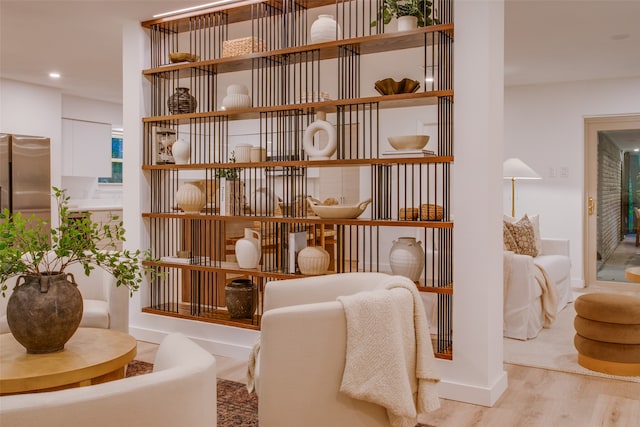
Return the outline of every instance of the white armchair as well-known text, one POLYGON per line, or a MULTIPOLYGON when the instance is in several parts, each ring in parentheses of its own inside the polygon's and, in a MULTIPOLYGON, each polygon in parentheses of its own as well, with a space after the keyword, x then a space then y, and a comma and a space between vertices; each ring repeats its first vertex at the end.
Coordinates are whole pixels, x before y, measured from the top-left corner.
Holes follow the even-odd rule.
POLYGON ((343 377, 347 346, 347 325, 343 306, 336 297, 385 288, 389 283, 389 275, 381 273, 344 273, 269 282, 265 287, 263 316, 261 326, 261 345, 255 368, 255 389, 259 398, 259 421, 261 427, 303 426, 312 427, 339 426, 364 427, 389 426, 389 419, 384 406, 354 399, 339 391, 343 377))
POLYGON ((504 268, 505 272, 504 283, 504 309, 503 316, 505 337, 524 340, 535 338, 543 327, 545 321, 543 292, 547 292, 546 287, 553 287, 557 293, 557 303, 553 311, 554 316, 559 312, 572 300, 571 283, 571 264, 569 256, 569 239, 552 239, 547 238, 541 239, 542 247, 541 254, 535 257, 504 251, 504 268), (546 279, 541 271, 541 267, 546 274, 546 279))
POLYGON ((152 373, 94 385, 57 391, 0 396, 0 426, 27 427, 43 425, 50 427, 85 426, 99 427, 134 426, 173 427, 177 426, 204 427, 217 426, 217 401, 216 360, 211 354, 181 334, 171 334, 164 338, 158 349, 152 373))
MULTIPOLYGON (((83 298, 83 316, 79 327, 87 327, 112 329, 128 333, 129 317, 129 289, 123 286, 116 287, 115 280, 111 274, 98 267, 91 271, 90 275, 86 276, 81 264, 74 264, 66 268, 65 272, 72 273, 75 279, 83 298)), ((4 298, 0 296, 0 333, 10 333, 6 318, 6 304, 18 278, 14 277, 7 282, 8 289, 4 298)))

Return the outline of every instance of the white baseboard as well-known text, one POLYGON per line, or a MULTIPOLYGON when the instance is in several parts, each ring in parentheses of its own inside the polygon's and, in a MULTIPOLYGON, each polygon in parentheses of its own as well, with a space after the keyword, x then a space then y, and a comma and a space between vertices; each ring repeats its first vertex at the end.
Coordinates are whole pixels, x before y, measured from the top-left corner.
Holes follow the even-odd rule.
POLYGON ((491 387, 485 387, 475 386, 471 384, 456 383, 445 379, 441 380, 438 386, 438 393, 441 398, 490 407, 492 407, 508 387, 508 381, 507 374, 504 370, 491 387))

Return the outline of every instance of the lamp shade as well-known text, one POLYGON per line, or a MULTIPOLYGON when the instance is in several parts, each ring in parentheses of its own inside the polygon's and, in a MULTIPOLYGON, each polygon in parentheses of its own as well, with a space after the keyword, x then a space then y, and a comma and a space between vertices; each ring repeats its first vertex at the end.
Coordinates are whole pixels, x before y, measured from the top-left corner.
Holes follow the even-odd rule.
POLYGON ((541 179, 541 176, 537 174, 534 170, 521 160, 517 158, 511 158, 504 161, 503 166, 503 175, 504 179, 541 179))

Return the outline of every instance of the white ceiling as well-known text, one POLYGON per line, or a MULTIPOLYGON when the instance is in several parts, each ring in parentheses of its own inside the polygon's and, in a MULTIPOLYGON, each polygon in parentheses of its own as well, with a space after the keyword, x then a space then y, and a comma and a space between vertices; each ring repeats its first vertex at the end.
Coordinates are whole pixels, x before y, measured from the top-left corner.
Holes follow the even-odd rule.
MULTIPOLYGON (((121 25, 128 20, 138 22, 151 18, 153 14, 211 1, 175 0, 168 1, 152 0, 0 0, 0 77, 60 88, 63 93, 88 98, 120 103, 122 98, 121 25), (63 75, 58 81, 52 81, 47 74, 54 69, 63 75)), ((640 0, 507 0, 505 4, 505 85, 514 85, 640 76, 640 0)))

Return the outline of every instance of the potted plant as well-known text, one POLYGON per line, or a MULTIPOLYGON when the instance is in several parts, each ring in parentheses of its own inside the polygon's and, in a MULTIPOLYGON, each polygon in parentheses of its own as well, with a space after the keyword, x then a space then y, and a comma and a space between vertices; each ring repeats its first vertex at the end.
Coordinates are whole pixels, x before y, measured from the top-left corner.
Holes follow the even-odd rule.
MULTIPOLYGON (((432 2, 429 0, 384 0, 382 6, 377 15, 377 19, 371 22, 371 27, 378 25, 378 21, 381 21, 385 24, 389 24, 392 18, 396 17, 399 21, 404 17, 414 17, 418 27, 433 25, 434 21, 431 17, 431 12, 432 2)), ((399 28, 400 31, 400 23, 399 28)))
POLYGON ((79 218, 71 213, 68 206, 69 199, 64 190, 53 187, 53 193, 56 200, 59 219, 57 227, 50 227, 43 219, 27 218, 20 213, 11 213, 6 209, 0 213, 0 280, 2 296, 6 297, 8 279, 19 276, 7 304, 7 321, 14 336, 30 353, 45 353, 61 349, 77 328, 82 317, 82 298, 72 275, 65 273, 65 269, 72 264, 82 264, 85 274, 89 275, 92 269, 99 267, 114 275, 116 286, 126 286, 131 292, 137 291, 146 273, 156 274, 155 268, 143 266, 142 261, 152 261, 149 251, 115 251, 117 242, 125 240, 122 222, 112 225, 95 224, 88 216, 79 218), (98 244, 106 245, 106 249, 99 249, 98 244))

